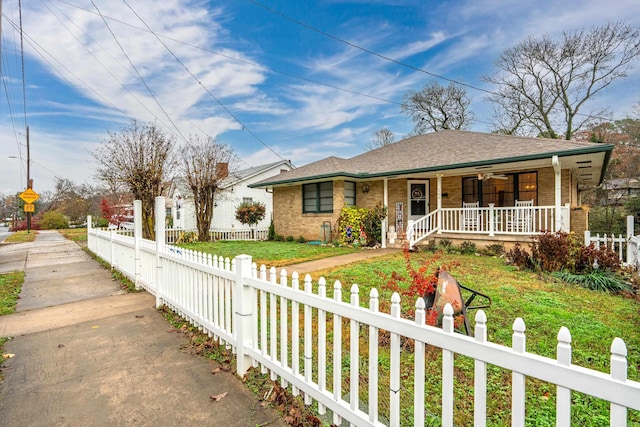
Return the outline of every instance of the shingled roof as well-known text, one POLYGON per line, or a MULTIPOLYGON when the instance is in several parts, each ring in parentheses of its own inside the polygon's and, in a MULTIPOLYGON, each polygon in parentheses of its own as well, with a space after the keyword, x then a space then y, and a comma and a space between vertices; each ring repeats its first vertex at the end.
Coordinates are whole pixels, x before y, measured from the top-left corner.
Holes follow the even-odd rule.
POLYGON ((444 130, 437 132, 411 137, 359 155, 349 159, 330 157, 298 168, 252 185, 252 187, 271 187, 324 179, 356 179, 365 180, 374 178, 410 176, 420 175, 424 177, 438 173, 454 174, 471 173, 476 169, 504 170, 516 170, 524 167, 551 166, 551 156, 559 156, 563 168, 577 169, 588 163, 591 170, 588 178, 583 179, 583 183, 600 183, 614 145, 575 141, 524 137, 453 130, 444 130))

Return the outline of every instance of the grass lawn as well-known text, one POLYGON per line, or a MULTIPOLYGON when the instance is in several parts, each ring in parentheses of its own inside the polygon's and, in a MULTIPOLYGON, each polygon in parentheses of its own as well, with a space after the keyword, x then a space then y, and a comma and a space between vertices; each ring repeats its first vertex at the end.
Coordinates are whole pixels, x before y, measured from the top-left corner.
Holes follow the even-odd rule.
MULTIPOLYGON (((629 378, 640 382, 640 302, 627 298, 588 290, 506 266, 502 259, 469 255, 446 254, 431 266, 428 272, 432 272, 438 264, 460 263, 451 272, 460 283, 492 297, 492 306, 486 310, 489 341, 507 346, 511 345, 512 325, 516 317, 522 317, 527 327, 527 351, 555 359, 558 330, 565 325, 572 333, 573 364, 605 372, 609 370, 610 348, 613 337, 621 337, 627 345, 629 378)), ((374 286, 380 293, 381 311, 388 312, 392 291, 387 279, 393 271, 406 275, 404 255, 389 255, 351 265, 313 273, 314 281, 323 275, 327 280, 327 293, 332 294, 334 280, 342 281, 343 295, 348 299, 348 290, 353 283, 359 284, 361 305, 368 306, 368 293, 374 286)), ((505 425, 510 423, 510 372, 492 366, 489 370, 488 399, 489 425, 505 425)), ((527 407, 527 425, 555 425, 555 386, 527 378, 528 396, 527 407)), ((472 425, 473 393, 473 360, 460 356, 456 356, 456 418, 458 425, 472 425)), ((608 404, 574 392, 573 423, 583 426, 608 425, 608 404)), ((439 350, 433 348, 427 357, 427 390, 429 405, 427 412, 432 414, 428 425, 439 425, 441 383, 439 377, 441 370, 439 350)), ((410 258, 416 269, 435 254, 413 253, 410 258)), ((412 380, 407 380, 403 386, 405 402, 412 402, 412 380)), ((403 312, 413 307, 417 296, 403 296, 403 312)), ((640 412, 630 411, 630 425, 640 425, 640 412)), ((412 407, 403 408, 403 419, 412 420, 412 407)), ((410 352, 403 354, 409 372, 413 363, 410 352)), ((386 354, 383 350, 380 356, 380 367, 384 370, 386 354)), ((471 323, 473 327, 475 312, 470 312, 471 323)), ((387 373, 382 371, 380 376, 382 383, 387 373)))
POLYGON ((311 245, 307 243, 259 241, 217 241, 215 242, 197 242, 177 245, 182 247, 219 256, 232 258, 241 254, 251 255, 255 263, 259 266, 263 264, 269 267, 278 267, 335 256, 362 250, 358 248, 311 245))
POLYGON ((75 228, 73 229, 62 229, 58 230, 66 239, 71 240, 78 243, 86 243, 87 239, 87 228, 75 228))
POLYGON ((15 307, 24 278, 24 272, 12 272, 10 273, 0 274, 0 315, 4 315, 12 313, 15 311, 15 307))
POLYGON ((29 232, 23 230, 10 235, 3 242, 10 243, 19 243, 30 242, 34 241, 37 233, 37 231, 32 230, 29 232))

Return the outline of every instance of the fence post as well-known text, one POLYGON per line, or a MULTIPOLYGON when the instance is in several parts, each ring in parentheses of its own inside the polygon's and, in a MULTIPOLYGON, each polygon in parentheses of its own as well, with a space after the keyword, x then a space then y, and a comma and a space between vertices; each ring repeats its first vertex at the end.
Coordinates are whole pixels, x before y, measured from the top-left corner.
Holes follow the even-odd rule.
POLYGON ((589 246, 591 242, 591 234, 590 230, 585 230, 584 235, 584 246, 589 246))
POLYGON ((87 220, 86 218, 87 224, 87 246, 89 250, 95 253, 97 252, 93 246, 93 240, 91 236, 92 232, 92 219, 91 215, 87 215, 87 220))
POLYGON ((165 198, 161 196, 155 197, 155 218, 156 262, 155 280, 156 294, 156 308, 160 309, 163 305, 163 283, 162 260, 161 253, 164 249, 165 243, 165 217, 166 213, 165 208, 165 198))
MULTIPOLYGON (((634 221, 635 219, 633 215, 628 215, 626 223, 626 261, 628 265, 633 265, 639 267, 636 263, 637 263, 637 259, 634 259, 633 252, 632 238, 634 235, 634 221)), ((638 249, 636 247, 636 252, 638 249)))
POLYGON ((250 287, 244 285, 244 279, 251 277, 252 256, 242 254, 236 257, 236 278, 234 286, 232 302, 233 303, 235 332, 237 345, 236 350, 236 372, 241 378, 245 374, 252 365, 251 358, 246 355, 246 349, 253 346, 252 339, 253 335, 252 326, 253 322, 252 297, 252 292, 250 287))
POLYGON ((134 270, 135 278, 134 282, 136 290, 140 289, 141 264, 141 260, 140 245, 142 237, 142 204, 141 200, 134 200, 134 264, 135 262, 134 270))

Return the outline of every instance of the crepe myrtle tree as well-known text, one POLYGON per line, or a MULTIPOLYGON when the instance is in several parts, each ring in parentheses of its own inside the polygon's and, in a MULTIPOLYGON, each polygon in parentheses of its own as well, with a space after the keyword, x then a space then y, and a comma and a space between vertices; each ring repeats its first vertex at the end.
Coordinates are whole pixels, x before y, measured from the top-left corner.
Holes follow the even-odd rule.
POLYGON ((259 202, 242 202, 236 209, 235 217, 241 224, 250 226, 252 230, 253 238, 255 238, 255 229, 252 227, 254 226, 265 217, 266 211, 265 205, 259 202))
POLYGON ((227 145, 220 143, 215 138, 206 138, 195 135, 189 137, 189 142, 181 152, 182 168, 182 173, 193 196, 194 207, 198 232, 198 241, 210 241, 209 229, 213 218, 213 211, 217 195, 222 191, 221 186, 222 181, 229 176, 229 164, 237 160, 232 148, 227 145))
POLYGON ((175 137, 165 133, 154 123, 144 124, 132 119, 130 124, 124 127, 118 132, 108 132, 108 137, 91 153, 97 164, 96 173, 97 178, 106 183, 117 183, 130 192, 135 200, 142 200, 142 227, 143 237, 151 240, 155 239, 154 223, 155 219, 155 198, 166 193, 170 180, 168 174, 174 170, 176 164, 175 149, 175 137))

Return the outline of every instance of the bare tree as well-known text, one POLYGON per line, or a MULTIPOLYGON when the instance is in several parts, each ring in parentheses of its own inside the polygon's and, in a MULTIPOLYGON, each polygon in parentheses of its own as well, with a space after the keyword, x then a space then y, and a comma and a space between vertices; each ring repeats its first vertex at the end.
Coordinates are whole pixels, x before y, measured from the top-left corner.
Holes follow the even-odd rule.
POLYGON ((209 241, 209 231, 213 216, 213 210, 216 194, 219 190, 221 181, 228 176, 229 163, 235 160, 235 155, 230 147, 210 138, 204 139, 198 136, 192 136, 182 152, 182 172, 193 195, 198 233, 198 240, 203 241, 209 241))
POLYGON ((387 128, 381 128, 376 130, 373 135, 371 141, 366 147, 370 150, 374 150, 385 146, 391 144, 395 141, 395 137, 392 131, 387 128))
POLYGON ((574 133, 591 122, 594 117, 606 115, 606 109, 596 109, 584 114, 588 101, 618 79, 625 77, 640 53, 640 31, 622 23, 610 23, 600 27, 595 27, 588 31, 564 32, 560 40, 553 40, 547 35, 537 38, 530 37, 507 49, 496 59, 495 65, 498 70, 493 76, 484 76, 485 80, 498 86, 495 96, 491 98, 497 105, 495 124, 496 130, 504 133, 535 134, 547 137, 571 139, 574 133))
POLYGON ((155 198, 164 194, 168 184, 168 176, 176 164, 175 149, 175 138, 162 132, 155 123, 141 124, 133 119, 129 126, 125 127, 119 132, 109 132, 109 137, 91 153, 98 164, 96 174, 99 179, 111 186, 116 182, 121 183, 132 193, 134 199, 142 201, 143 237, 150 239, 155 239, 154 220, 155 198))
POLYGON ((413 134, 421 134, 431 131, 437 131, 445 129, 467 129, 473 119, 473 114, 469 109, 470 101, 463 86, 453 83, 445 87, 435 82, 429 82, 419 91, 409 91, 404 96, 400 111, 409 115, 414 123, 413 134))

